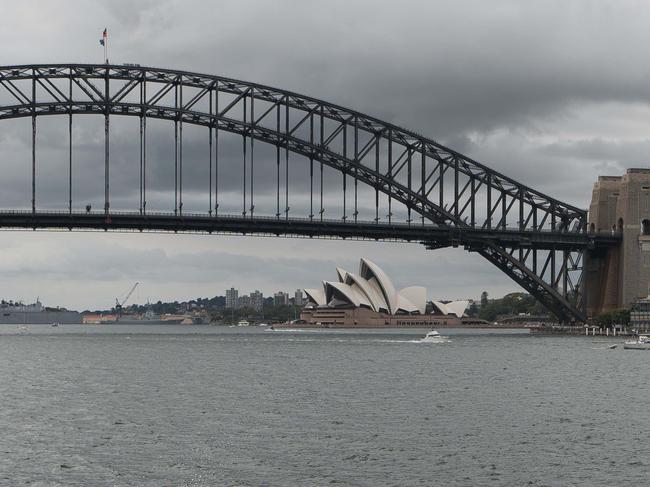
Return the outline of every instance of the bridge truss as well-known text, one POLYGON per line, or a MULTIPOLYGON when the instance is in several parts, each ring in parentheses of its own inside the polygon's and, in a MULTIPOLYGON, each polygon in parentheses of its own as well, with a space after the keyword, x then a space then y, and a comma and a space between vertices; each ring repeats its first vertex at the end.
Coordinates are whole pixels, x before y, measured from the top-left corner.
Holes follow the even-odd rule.
POLYGON ((564 321, 585 320, 584 269, 588 249, 617 243, 616 237, 588 234, 587 212, 541 193, 421 135, 352 110, 291 92, 223 77, 133 65, 58 65, 0 66, 0 119, 31 118, 31 211, 0 210, 0 226, 16 228, 81 228, 225 232, 233 233, 417 241, 432 249, 455 245, 476 252, 498 267, 564 321), (104 118, 103 212, 79 211, 73 203, 73 115, 96 114, 104 118), (69 118, 68 208, 61 212, 38 208, 37 117, 56 115, 69 118), (138 187, 139 205, 128 213, 112 210, 111 121, 115 116, 136 117, 139 121, 138 187), (148 120, 163 119, 173 123, 173 211, 157 213, 147 207, 152 163, 147 152, 148 120), (184 163, 183 126, 206 127, 204 213, 184 211, 184 176, 188 169, 184 163), (299 163, 308 168, 305 215, 291 209, 291 173, 299 163), (234 166, 220 148, 225 136, 240 138, 240 152, 236 165, 240 181, 237 187, 224 177, 234 166), (231 207, 234 191, 241 202, 239 215, 226 214, 223 209, 226 198, 231 207), (332 192, 325 170, 339 175, 337 190, 332 192), (259 191, 275 193, 273 209, 268 207, 269 198, 259 200, 259 191), (273 156, 255 157, 262 146, 273 148, 273 156), (261 180, 254 175, 262 169, 268 177, 270 166, 275 177, 261 180), (362 209, 371 218, 361 219, 362 209), (267 202, 263 210, 256 201, 267 202))

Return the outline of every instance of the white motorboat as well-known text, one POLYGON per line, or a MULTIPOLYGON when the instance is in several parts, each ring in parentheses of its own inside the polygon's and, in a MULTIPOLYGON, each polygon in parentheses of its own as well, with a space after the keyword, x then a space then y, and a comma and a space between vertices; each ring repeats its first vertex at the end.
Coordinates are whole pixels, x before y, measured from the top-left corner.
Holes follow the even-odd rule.
POLYGON ((251 324, 249 322, 245 320, 242 320, 238 322, 237 326, 240 327, 247 327, 251 324))
POLYGON ((432 330, 425 335, 425 337, 421 339, 421 342, 428 343, 442 343, 446 341, 445 337, 441 336, 437 330, 432 330))
POLYGON ((629 341, 625 342, 623 348, 625 349, 646 350, 650 350, 650 336, 646 335, 639 335, 636 341, 629 341))

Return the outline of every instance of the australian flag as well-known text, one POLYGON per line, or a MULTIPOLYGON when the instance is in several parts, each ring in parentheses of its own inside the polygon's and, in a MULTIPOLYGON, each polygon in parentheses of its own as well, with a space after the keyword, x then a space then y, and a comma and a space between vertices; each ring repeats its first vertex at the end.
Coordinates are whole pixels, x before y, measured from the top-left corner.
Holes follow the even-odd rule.
POLYGON ((99 41, 99 42, 101 46, 105 46, 107 38, 107 29, 105 28, 103 32, 102 37, 99 41))

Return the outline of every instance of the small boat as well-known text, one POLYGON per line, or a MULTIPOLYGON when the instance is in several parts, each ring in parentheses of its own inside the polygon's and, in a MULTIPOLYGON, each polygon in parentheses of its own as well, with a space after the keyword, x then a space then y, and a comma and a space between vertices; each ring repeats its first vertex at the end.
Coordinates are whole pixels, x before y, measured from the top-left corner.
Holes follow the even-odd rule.
POLYGON ((624 343, 623 348, 625 349, 646 350, 650 350, 650 336, 646 335, 639 335, 636 341, 628 341, 624 343))
POLYGON ((57 322, 53 322, 51 325, 51 327, 58 327, 59 325, 59 323, 57 322))
POLYGON ((421 339, 421 342, 428 343, 442 343, 446 341, 445 337, 441 336, 437 330, 432 330, 427 333, 424 338, 421 339))
POLYGON ((250 325, 250 323, 249 322, 245 320, 242 320, 237 323, 238 328, 239 327, 246 327, 250 325))

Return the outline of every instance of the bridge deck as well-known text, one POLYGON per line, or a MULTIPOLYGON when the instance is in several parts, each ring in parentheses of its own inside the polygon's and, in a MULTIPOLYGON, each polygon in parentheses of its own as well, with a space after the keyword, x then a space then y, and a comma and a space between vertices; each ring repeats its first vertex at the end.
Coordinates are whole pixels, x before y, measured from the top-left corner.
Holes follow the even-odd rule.
POLYGON ((453 228, 419 223, 392 223, 332 220, 261 217, 245 217, 232 215, 182 214, 164 213, 112 212, 107 215, 102 212, 73 212, 41 211, 34 213, 30 211, 0 211, 0 229, 88 229, 111 231, 175 232, 291 236, 303 236, 315 238, 330 238, 418 242, 437 247, 465 245, 490 241, 505 247, 528 247, 542 249, 573 249, 594 246, 619 245, 620 235, 543 231, 521 231, 514 229, 453 228))

